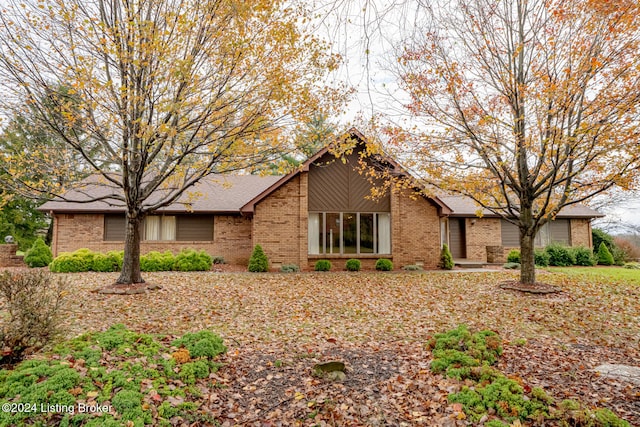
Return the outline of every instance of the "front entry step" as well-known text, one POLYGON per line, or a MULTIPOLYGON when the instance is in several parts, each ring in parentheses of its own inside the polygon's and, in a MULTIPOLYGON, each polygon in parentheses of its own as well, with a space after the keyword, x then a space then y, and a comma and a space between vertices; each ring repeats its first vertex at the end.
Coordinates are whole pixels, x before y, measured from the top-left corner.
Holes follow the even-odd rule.
POLYGON ((454 264, 456 267, 465 268, 483 268, 486 264, 486 263, 482 261, 464 260, 454 260, 454 264))

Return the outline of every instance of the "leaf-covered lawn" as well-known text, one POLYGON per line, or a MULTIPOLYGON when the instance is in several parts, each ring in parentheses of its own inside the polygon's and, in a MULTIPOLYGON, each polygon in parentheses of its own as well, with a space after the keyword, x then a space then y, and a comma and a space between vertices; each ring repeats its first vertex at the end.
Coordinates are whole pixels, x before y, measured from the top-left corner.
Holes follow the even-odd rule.
MULTIPOLYGON (((447 402, 447 394, 459 391, 461 384, 430 372, 431 355, 424 345, 429 337, 464 323, 475 329, 492 329, 504 339, 504 354, 496 367, 526 387, 540 386, 556 399, 578 399, 593 407, 609 407, 633 425, 640 425, 639 408, 640 394, 633 384, 599 377, 592 369, 602 363, 622 363, 640 366, 640 286, 630 282, 596 276, 570 276, 560 273, 540 273, 539 280, 558 285, 564 292, 549 296, 526 295, 498 288, 499 282, 517 277, 511 272, 461 273, 432 272, 422 273, 312 273, 288 274, 212 273, 147 273, 146 281, 162 285, 163 289, 138 296, 101 295, 89 291, 113 283, 116 274, 68 274, 72 292, 66 303, 66 322, 71 337, 89 331, 101 331, 118 322, 137 332, 178 335, 207 328, 221 335, 229 351, 216 361, 224 365, 205 382, 198 382, 200 393, 193 401, 202 420, 214 420, 224 426, 326 425, 337 426, 438 425, 470 425, 460 404, 447 402), (335 383, 315 376, 312 368, 317 362, 339 360, 347 364, 346 380, 335 383)), ((185 421, 177 416, 170 420, 176 426, 185 421)))
POLYGON ((91 330, 102 330, 114 323, 123 323, 134 330, 174 334, 211 328, 238 345, 258 343, 313 343, 319 340, 333 339, 353 343, 425 342, 430 335, 465 323, 474 328, 495 330, 508 340, 522 338, 551 337, 560 341, 637 348, 640 341, 638 326, 640 319, 640 286, 618 281, 606 282, 599 276, 569 277, 565 274, 541 273, 539 279, 563 288, 563 293, 549 296, 530 296, 497 288, 499 282, 516 277, 514 273, 369 273, 266 274, 234 273, 147 273, 146 281, 162 285, 164 289, 141 295, 123 296, 94 294, 91 290, 115 281, 116 274, 76 274, 68 276, 74 289, 67 305, 70 334, 75 335, 91 330))

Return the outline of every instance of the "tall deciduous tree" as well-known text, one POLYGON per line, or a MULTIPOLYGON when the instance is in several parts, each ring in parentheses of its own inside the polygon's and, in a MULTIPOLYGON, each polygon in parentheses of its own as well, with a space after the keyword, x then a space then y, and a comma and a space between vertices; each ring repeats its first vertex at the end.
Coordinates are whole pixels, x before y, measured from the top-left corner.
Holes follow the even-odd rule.
POLYGON ((397 72, 410 98, 407 105, 416 120, 425 120, 409 132, 391 133, 395 139, 410 156, 425 179, 439 188, 471 197, 482 207, 519 226, 521 253, 521 283, 535 283, 534 238, 541 226, 555 217, 562 208, 582 202, 615 186, 628 188, 634 185, 639 164, 640 56, 640 4, 635 0, 594 1, 589 0, 435 0, 421 8, 427 17, 400 54, 397 72))
MULTIPOLYGON (((8 0, 0 17, 0 81, 6 94, 0 102, 5 109, 35 111, 38 120, 81 156, 101 184, 115 189, 108 202, 124 207, 126 216, 125 260, 118 284, 142 283, 139 265, 141 220, 150 212, 173 202, 205 175, 243 169, 271 157, 286 135, 286 123, 297 122, 319 110, 328 112, 341 101, 340 93, 321 87, 318 83, 336 64, 337 58, 324 53, 325 44, 302 30, 307 15, 302 5, 295 2, 258 0, 87 0, 8 0), (55 90, 62 85, 68 92, 55 90)), ((41 187, 17 166, 12 172, 14 180, 33 190, 41 187)))

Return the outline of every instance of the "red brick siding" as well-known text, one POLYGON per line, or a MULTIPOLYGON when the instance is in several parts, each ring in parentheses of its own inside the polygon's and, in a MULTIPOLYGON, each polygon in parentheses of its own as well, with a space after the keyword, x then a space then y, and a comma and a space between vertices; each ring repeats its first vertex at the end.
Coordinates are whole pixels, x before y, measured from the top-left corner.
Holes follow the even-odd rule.
POLYGON ((272 265, 287 264, 291 263, 303 267, 307 261, 307 173, 301 173, 279 188, 262 201, 256 205, 252 225, 252 245, 260 244, 272 265))
POLYGON ((391 194, 392 247, 394 268, 400 268, 406 265, 418 263, 423 263, 424 268, 436 268, 439 261, 440 251, 440 222, 436 206, 421 196, 412 195, 407 191, 391 194))
MULTIPOLYGON (((212 256, 223 256, 226 262, 237 264, 247 264, 251 251, 251 220, 240 216, 227 215, 223 216, 214 216, 214 242, 198 241, 142 241, 141 246, 141 253, 147 253, 151 251, 164 251, 169 250, 174 253, 186 248, 204 250, 212 256)), ((62 214, 55 216, 53 247, 54 257, 63 252, 71 252, 81 248, 86 248, 100 252, 123 249, 123 242, 104 241, 104 216, 100 214, 62 214)))
POLYGON ((501 224, 500 219, 494 218, 465 218, 466 233, 467 259, 475 261, 487 262, 487 246, 497 246, 501 245, 501 224))

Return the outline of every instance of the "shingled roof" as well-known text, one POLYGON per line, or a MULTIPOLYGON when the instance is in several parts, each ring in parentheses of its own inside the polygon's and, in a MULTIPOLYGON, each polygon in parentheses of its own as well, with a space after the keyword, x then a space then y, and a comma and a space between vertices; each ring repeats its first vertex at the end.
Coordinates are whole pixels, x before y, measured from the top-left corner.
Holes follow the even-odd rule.
MULTIPOLYGON (((440 198, 445 204, 451 208, 452 212, 451 217, 476 217, 479 210, 483 217, 498 217, 500 216, 486 209, 482 209, 475 201, 470 198, 463 196, 440 196, 440 198)), ((589 218, 604 217, 604 215, 584 205, 577 204, 566 206, 561 209, 555 218, 589 218)))
MULTIPOLYGON (((234 213, 253 214, 256 205, 300 173, 308 170, 311 165, 330 151, 326 146, 291 173, 283 176, 231 175, 211 175, 203 179, 174 203, 157 211, 168 213, 192 212, 199 213, 234 213), (188 196, 195 193, 196 197, 188 196)), ((47 202, 40 207, 41 211, 61 213, 109 213, 124 212, 124 203, 115 199, 108 199, 108 195, 117 194, 118 188, 98 182, 98 178, 94 176, 87 179, 78 189, 69 191, 64 197, 70 201, 54 200, 47 202), (86 201, 92 199, 106 197, 105 201, 86 201)), ((439 208, 440 215, 456 217, 476 217, 479 209, 484 217, 499 217, 488 210, 482 210, 472 199, 462 196, 438 195, 429 197, 439 208)), ((571 205, 562 209, 556 217, 561 218, 594 218, 605 216, 585 205, 571 205)), ((396 175, 412 176, 402 166, 388 156, 385 161, 392 167, 396 175)), ((347 134, 365 144, 366 138, 356 129, 352 128, 347 134)))
MULTIPOLYGON (((177 213, 189 211, 199 213, 239 213, 242 206, 264 191, 279 180, 282 176, 230 175, 211 175, 203 179, 174 203, 164 208, 159 209, 158 212, 169 213, 177 213), (197 193, 197 197, 189 197, 193 193, 197 193)), ((106 197, 113 194, 117 194, 116 187, 97 182, 96 177, 89 177, 78 189, 70 190, 64 197, 70 201, 55 200, 49 201, 40 206, 39 210, 48 212, 65 213, 81 213, 124 212, 125 208, 123 202, 116 199, 108 199, 97 201, 86 201, 92 199, 106 197)))

